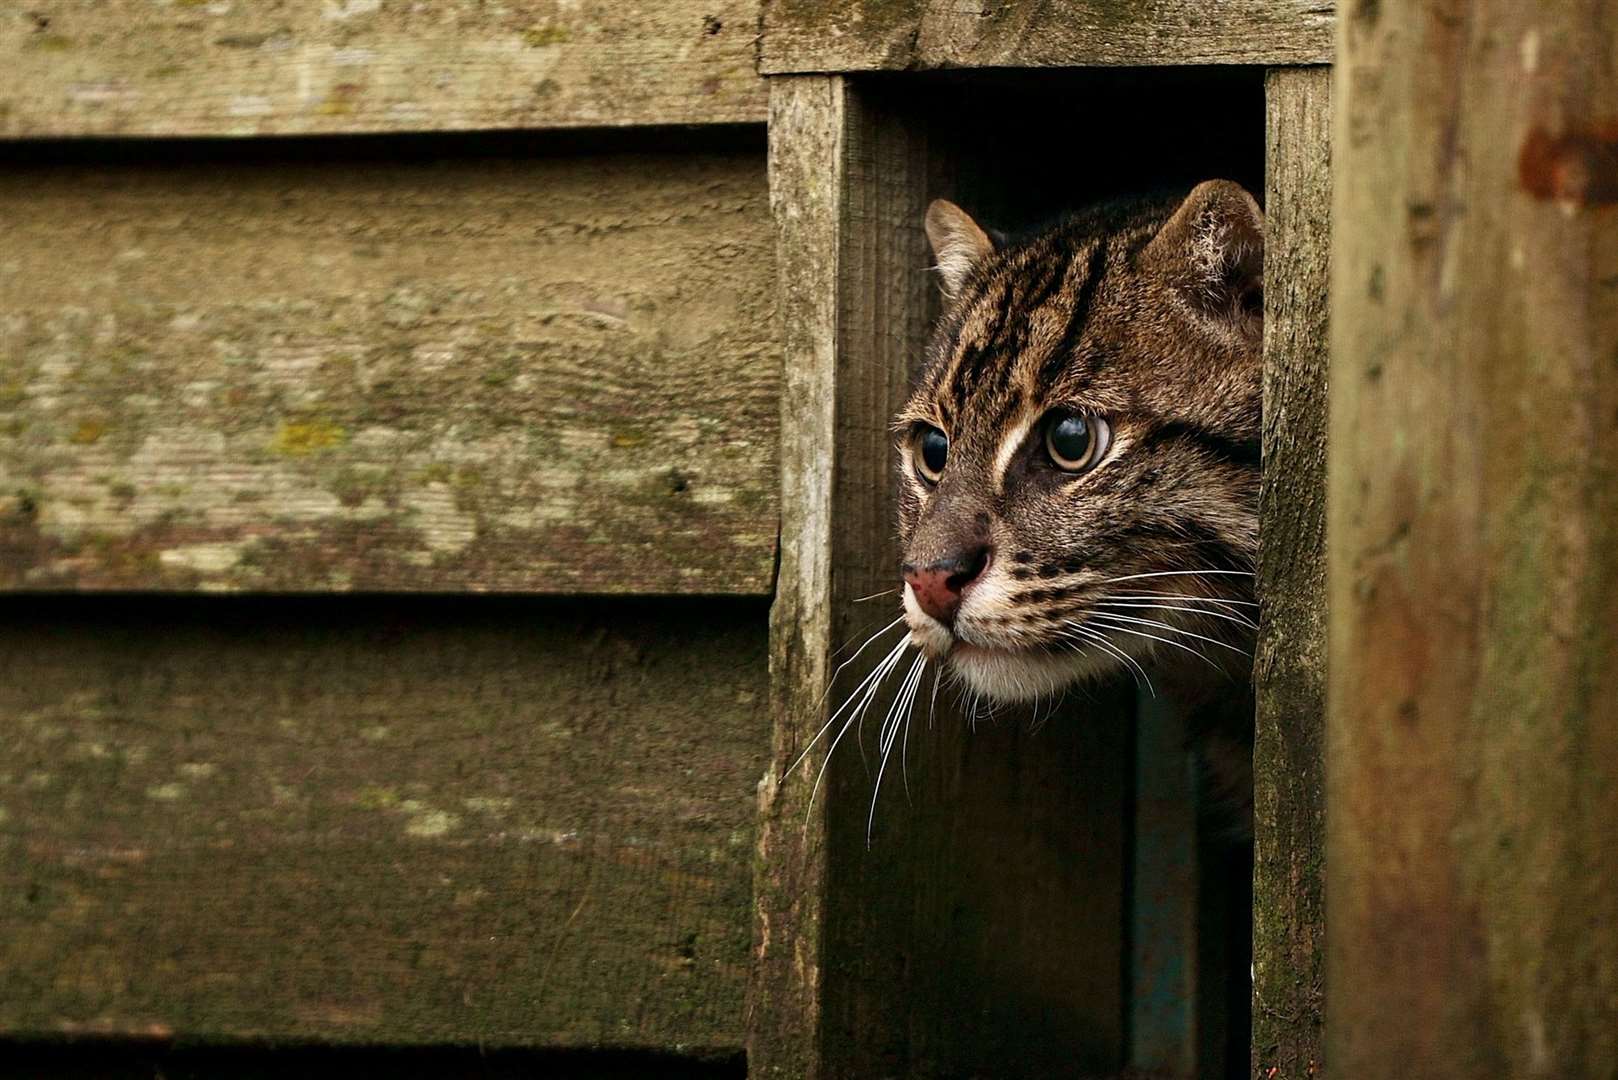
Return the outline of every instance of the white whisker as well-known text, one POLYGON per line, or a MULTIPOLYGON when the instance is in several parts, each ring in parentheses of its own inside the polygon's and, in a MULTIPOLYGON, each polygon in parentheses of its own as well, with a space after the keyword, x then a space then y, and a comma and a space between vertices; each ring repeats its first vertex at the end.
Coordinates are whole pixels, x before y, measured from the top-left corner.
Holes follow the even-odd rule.
MULTIPOLYGON (((1215 662, 1203 653, 1182 643, 1153 634, 1107 623, 1099 624, 1111 631, 1135 636, 1159 642, 1181 650, 1199 658, 1218 671, 1224 672, 1215 662)), ((1091 614, 1091 620, 1104 617, 1097 614, 1091 614)))
POLYGON ((1172 576, 1185 577, 1190 577, 1214 575, 1235 575, 1253 577, 1255 572, 1234 570, 1208 569, 1206 570, 1176 571, 1162 571, 1123 576, 1105 580, 1096 584, 1113 584, 1128 581, 1172 576))
POLYGON ((944 665, 940 662, 935 668, 935 673, 928 711, 928 729, 933 730, 933 720, 941 673, 944 665))
POLYGON ((887 596, 892 595, 898 592, 898 588, 893 588, 884 591, 857 598, 851 602, 856 603, 861 603, 887 596))
MULTIPOLYGON (((830 762, 839 744, 853 726, 857 718, 861 718, 880 685, 897 665, 903 650, 909 643, 907 638, 899 643, 838 709, 816 735, 815 742, 819 739, 848 705, 859 695, 862 688, 868 687, 860 703, 844 723, 828 749, 812 789, 806 812, 806 825, 819 787, 824 780, 830 762)), ((808 746, 803 753, 808 754, 808 746)))
POLYGON ((852 655, 838 666, 828 680, 820 698, 815 705, 817 710, 824 702, 826 697, 843 671, 858 658, 871 643, 904 621, 905 617, 902 612, 900 616, 868 637, 852 655))
POLYGON ((925 661, 925 654, 919 655, 906 677, 879 731, 880 762, 873 789, 867 825, 867 847, 871 844, 875 812, 885 769, 890 759, 892 747, 898 734, 898 711, 908 689, 917 682, 925 661))
POLYGON ((1109 609, 1137 609, 1182 612, 1201 617, 1217 618, 1257 631, 1258 625, 1244 616, 1206 609, 1162 604, 1101 600, 1093 602, 1095 607, 1109 609))
POLYGON ((1147 619, 1107 612, 1093 612, 1095 616, 1137 625, 1148 626, 1179 634, 1227 649, 1245 657, 1251 657, 1246 651, 1236 646, 1162 621, 1147 619))
POLYGON ((1152 697, 1156 698, 1155 689, 1141 664, 1121 648, 1109 640, 1099 631, 1075 622, 1066 621, 1066 625, 1084 640, 1096 645, 1123 662, 1137 681, 1137 687, 1144 681, 1144 687, 1152 697))
MULTIPOLYGON (((817 733, 804 748, 800 754, 786 770, 783 775, 788 775, 799 766, 818 740, 822 737, 840 715, 878 674, 887 660, 896 656, 908 643, 908 638, 901 640, 884 660, 876 665, 855 688, 841 706, 833 712, 817 733)), ((826 691, 824 691, 816 705, 817 710, 825 700, 826 694, 830 688, 830 683, 826 691)), ((839 672, 860 655, 858 653, 837 670, 839 672)), ((861 652, 866 647, 862 645, 861 652)), ((835 681, 835 673, 832 680, 835 681)))
POLYGON ((1176 594, 1156 592, 1125 592, 1107 594, 1110 596, 1125 599, 1165 599, 1192 602, 1208 603, 1222 606, 1231 605, 1256 608, 1260 606, 1258 602, 1233 599, 1224 597, 1202 596, 1191 594, 1176 594))

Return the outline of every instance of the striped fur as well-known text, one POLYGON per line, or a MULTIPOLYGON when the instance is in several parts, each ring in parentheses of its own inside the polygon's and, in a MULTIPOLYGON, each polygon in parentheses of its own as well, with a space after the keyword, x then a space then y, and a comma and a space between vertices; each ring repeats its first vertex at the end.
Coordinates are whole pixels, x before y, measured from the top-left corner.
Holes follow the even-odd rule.
POLYGON ((1260 470, 1262 217, 1251 197, 1234 184, 1212 180, 1184 197, 1111 204, 1091 209, 1029 239, 992 250, 964 212, 936 203, 927 220, 948 301, 915 392, 895 421, 901 477, 900 532, 908 564, 926 565, 970 545, 988 543, 993 554, 987 571, 967 588, 952 629, 923 613, 907 585, 903 598, 912 640, 978 693, 1000 702, 1045 697, 1077 681, 1126 670, 1149 677, 1199 653, 1246 684, 1257 527, 1260 470), (1079 476, 1058 469, 1043 447, 1046 426, 1066 410, 1105 418, 1113 430, 1112 446, 1099 466, 1079 476), (949 437, 948 463, 935 487, 918 475, 913 455, 916 432, 934 425, 949 437))

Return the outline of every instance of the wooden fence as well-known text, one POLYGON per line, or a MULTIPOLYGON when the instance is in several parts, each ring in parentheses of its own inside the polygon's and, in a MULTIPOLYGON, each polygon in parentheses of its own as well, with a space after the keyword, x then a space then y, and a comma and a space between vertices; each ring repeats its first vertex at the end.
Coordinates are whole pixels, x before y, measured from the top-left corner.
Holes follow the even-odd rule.
POLYGON ((273 4, 63 0, 0 16, 0 438, 0 725, 0 1032, 15 1047, 64 1036, 246 1044, 630 1049, 736 1062, 758 1077, 1056 1076, 1140 1068, 1206 1076, 1612 1077, 1618 1067, 1618 743, 1613 456, 1618 452, 1618 140, 1613 127, 1615 15, 1597 3, 1257 1, 1063 5, 799 0, 497 5, 318 0, 273 4), (1251 1011, 1220 996, 1247 964, 1211 924, 1230 872, 1184 837, 1193 790, 1166 768, 1152 710, 1108 690, 1033 735, 941 707, 906 780, 876 806, 856 750, 831 769, 820 800, 792 765, 835 703, 824 691, 850 640, 886 622, 863 598, 893 587, 889 416, 905 391, 935 306, 920 215, 940 195, 1011 227, 1113 192, 1216 175, 1263 190, 1268 227, 1251 1011))

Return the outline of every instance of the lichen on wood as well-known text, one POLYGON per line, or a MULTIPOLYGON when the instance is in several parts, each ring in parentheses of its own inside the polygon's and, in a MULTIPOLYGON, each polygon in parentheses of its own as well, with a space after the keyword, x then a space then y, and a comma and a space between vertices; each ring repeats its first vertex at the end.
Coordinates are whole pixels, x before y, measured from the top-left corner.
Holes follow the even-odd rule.
POLYGON ((10 223, 0 277, 9 304, 0 341, 0 588, 747 593, 769 589, 775 547, 778 348, 773 338, 773 269, 763 165, 752 152, 719 150, 682 156, 616 153, 443 162, 16 168, 0 178, 0 215, 10 223))
POLYGON ((758 0, 629 4, 600 0, 495 6, 461 0, 423 4, 320 0, 267 3, 156 4, 146 0, 46 0, 0 14, 0 136, 192 136, 484 130, 762 122, 766 88, 753 67, 758 0))

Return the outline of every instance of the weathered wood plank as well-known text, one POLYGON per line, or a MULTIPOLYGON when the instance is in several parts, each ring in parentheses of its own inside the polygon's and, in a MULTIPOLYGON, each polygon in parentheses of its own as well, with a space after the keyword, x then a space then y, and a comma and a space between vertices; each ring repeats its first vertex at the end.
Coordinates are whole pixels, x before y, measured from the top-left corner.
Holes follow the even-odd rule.
POLYGON ((0 220, 7 221, 0 284, 8 303, 0 334, 0 589, 418 590, 633 593, 763 593, 771 587, 775 539, 779 351, 774 328, 773 258, 763 165, 751 141, 694 154, 611 152, 444 161, 329 160, 318 145, 300 144, 303 158, 236 163, 208 156, 171 165, 15 167, 0 173, 0 220))
MULTIPOLYGON (((812 815, 807 802, 830 739, 818 742, 799 771, 786 772, 875 659, 900 639, 891 629, 826 691, 837 662, 894 616, 898 557, 893 538, 894 482, 888 421, 906 393, 934 305, 921 221, 932 182, 971 141, 971 134, 933 132, 931 115, 909 96, 887 100, 834 76, 774 79, 771 132, 772 195, 779 232, 787 381, 783 397, 783 557, 772 627, 774 762, 764 785, 749 1069, 762 1077, 1042 1075, 1119 1066, 1122 1058, 1124 791, 1130 735, 1127 701, 1101 692, 1083 716, 1060 713, 1035 735, 1019 715, 971 727, 946 689, 928 728, 919 712, 908 748, 908 790, 892 762, 878 805, 854 733, 837 748, 812 815)), ((865 755, 876 755, 874 719, 863 733, 865 755)), ((899 687, 894 677, 875 699, 883 709, 899 687)))
POLYGON ((764 610, 757 602, 560 604, 527 600, 174 598, 64 598, 10 611, 0 637, 0 929, 0 1036, 59 1034, 395 1044, 739 1048, 748 953, 754 794, 766 747, 764 610))
POLYGON ((1259 591, 1263 604, 1255 659, 1254 924, 1253 1074, 1275 1080, 1305 1080, 1319 1071, 1324 1013, 1324 888, 1325 502, 1328 270, 1330 206, 1330 70, 1323 68, 1274 69, 1267 77, 1267 163, 1266 174, 1264 478, 1261 500, 1259 591))
POLYGON ((748 1006, 749 1068, 758 1076, 809 1080, 824 1073, 821 1042, 825 921, 828 917, 824 801, 812 807, 810 792, 787 772, 814 737, 823 690, 831 674, 835 612, 831 603, 841 521, 837 497, 836 401, 840 390, 837 365, 839 220, 843 204, 848 88, 841 78, 787 78, 772 80, 769 155, 771 202, 776 234, 784 376, 781 391, 781 525, 780 562, 770 632, 772 750, 769 769, 760 785, 758 857, 755 890, 754 959, 748 1006))
POLYGON ((1334 1076, 1612 1078, 1618 1065, 1618 603, 1618 11, 1609 3, 1520 4, 1514 0, 1412 1, 1357 6, 1340 39, 1332 282, 1332 397, 1329 475, 1330 650, 1328 680, 1328 1061, 1334 1076))
POLYGON ((767 74, 904 69, 1241 64, 1312 64, 1329 62, 1333 47, 1334 5, 1330 0, 1092 0, 1058 5, 947 0, 764 0, 760 69, 767 74))
POLYGON ((244 135, 514 129, 763 122, 767 92, 755 69, 758 0, 624 4, 601 0, 494 5, 459 0, 430 4, 383 3, 379 0, 290 0, 278 3, 211 3, 204 0, 43 0, 0 15, 0 137, 244 135))

